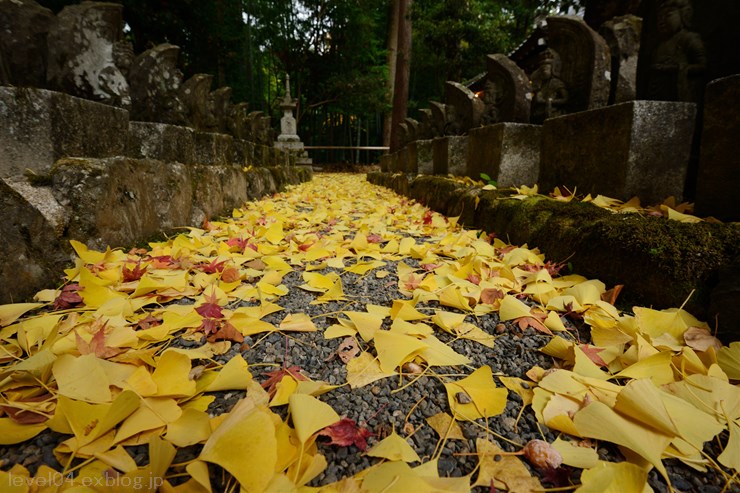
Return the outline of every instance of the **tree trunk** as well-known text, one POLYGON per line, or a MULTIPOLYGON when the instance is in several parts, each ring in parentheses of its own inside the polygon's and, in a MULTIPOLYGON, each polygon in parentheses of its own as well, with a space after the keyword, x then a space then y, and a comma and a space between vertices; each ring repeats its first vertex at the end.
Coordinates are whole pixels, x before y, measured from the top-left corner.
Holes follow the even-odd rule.
MULTIPOLYGON (((399 6, 400 0, 390 0, 389 5, 388 36, 387 41, 387 57, 388 77, 386 85, 388 96, 388 103, 392 107, 394 100, 394 89, 397 58, 397 48, 399 21, 399 6)), ((391 138, 392 118, 392 109, 389 109, 383 116, 383 146, 389 146, 391 138)))
POLYGON ((412 0, 399 0, 398 20, 399 24, 397 47, 397 58, 395 78, 393 100, 390 146, 391 153, 398 149, 399 145, 399 135, 397 129, 398 125, 405 119, 407 110, 409 84, 411 49, 411 39, 412 29, 410 16, 411 12, 412 0))

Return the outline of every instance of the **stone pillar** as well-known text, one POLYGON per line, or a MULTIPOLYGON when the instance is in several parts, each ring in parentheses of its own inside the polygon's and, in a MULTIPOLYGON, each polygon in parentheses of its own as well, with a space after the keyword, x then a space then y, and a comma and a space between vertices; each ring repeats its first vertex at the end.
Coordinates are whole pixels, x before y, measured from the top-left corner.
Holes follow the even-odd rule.
POLYGON ((531 186, 538 182, 540 157, 541 126, 517 123, 499 123, 471 130, 468 137, 467 163, 468 175, 475 179, 479 179, 482 172, 486 174, 498 183, 498 187, 506 187, 526 185, 531 186))
POLYGON ((420 174, 429 175, 434 174, 433 153, 433 140, 428 139, 426 140, 418 140, 415 142, 416 146, 417 166, 417 173, 420 174))
POLYGON ((701 146, 695 206, 697 214, 703 216, 713 216, 724 221, 740 221, 740 155, 738 151, 740 132, 740 114, 738 110, 740 103, 740 74, 712 81, 707 87, 705 94, 704 125, 701 137, 701 146))
POLYGON ((691 103, 676 103, 656 101, 632 101, 604 108, 548 119, 543 126, 540 175, 539 180, 543 193, 549 192, 556 186, 576 187, 580 193, 600 194, 623 200, 638 196, 645 205, 661 204, 669 195, 681 200, 686 177, 695 122, 696 106, 691 103))
POLYGON ((132 120, 165 123, 176 125, 183 125, 187 124, 186 114, 187 110, 179 96, 179 92, 182 82, 182 74, 176 66, 180 48, 170 44, 162 44, 152 48, 137 56, 130 67, 128 76, 132 101, 131 116, 132 120))
POLYGON ((46 67, 48 55, 47 48, 47 36, 54 16, 50 10, 42 7, 36 2, 32 0, 0 0, 0 85, 12 85, 28 87, 44 88, 47 84, 46 77, 46 67))

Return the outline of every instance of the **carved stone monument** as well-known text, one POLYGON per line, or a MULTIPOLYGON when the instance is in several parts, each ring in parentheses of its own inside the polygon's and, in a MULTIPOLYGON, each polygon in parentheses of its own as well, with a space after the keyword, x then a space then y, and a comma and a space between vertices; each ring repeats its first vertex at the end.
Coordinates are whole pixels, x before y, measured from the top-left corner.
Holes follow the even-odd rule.
POLYGON ((47 36, 53 17, 52 12, 32 0, 0 0, 0 84, 42 88, 46 87, 47 41, 47 36))
POLYGON ((532 75, 532 89, 531 122, 539 125, 547 119, 569 113, 567 106, 570 97, 567 85, 559 76, 561 72, 560 56, 553 50, 547 49, 540 54, 540 64, 538 68, 532 75))
POLYGON ((656 24, 658 37, 657 43, 651 54, 648 72, 647 98, 657 100, 696 102, 700 100, 703 87, 704 73, 707 67, 707 56, 701 35, 692 30, 693 9, 690 0, 664 0, 658 4, 656 24))
POLYGON ((459 83, 451 81, 447 81, 445 85, 445 102, 447 109, 446 115, 448 122, 448 134, 455 135, 460 135, 466 133, 472 128, 479 126, 484 112, 485 106, 483 101, 474 94, 471 90, 459 83))
POLYGON ((498 182, 498 187, 505 187, 526 185, 530 186, 537 183, 539 173, 541 134, 541 126, 521 123, 503 122, 498 124, 488 125, 471 130, 468 136, 467 163, 467 175, 478 180, 483 172, 498 182))
POLYGON ((182 79, 182 74, 177 67, 177 60, 180 48, 170 44, 161 44, 137 56, 130 67, 128 76, 132 101, 131 119, 137 121, 157 122, 178 125, 187 125, 186 108, 179 96, 182 79))
POLYGON ((215 127, 215 118, 212 113, 209 103, 209 97, 213 76, 208 74, 195 74, 181 85, 179 93, 179 97, 184 104, 187 111, 187 118, 190 123, 196 130, 203 131, 209 131, 215 127))
POLYGON ((128 109, 131 103, 128 84, 124 76, 116 65, 114 57, 114 45, 122 39, 122 5, 97 2, 85 2, 65 7, 56 17, 51 26, 48 36, 48 57, 47 78, 50 88, 76 96, 128 109))
MULTIPOLYGON (((567 100, 559 111, 564 114, 602 107, 608 103, 610 85, 609 81, 611 63, 608 46, 602 37, 592 29, 580 18, 572 16, 554 16, 547 18, 547 46, 559 57, 561 65, 558 73, 556 59, 553 63, 553 74, 561 79, 567 90, 567 100)), ((533 79, 533 91, 535 84, 533 79)))
POLYGON ((482 98, 485 108, 481 123, 485 125, 500 122, 529 122, 531 101, 532 96, 530 82, 525 72, 506 56, 501 54, 496 54, 487 56, 487 75, 482 98))
POLYGON ((249 135, 248 133, 247 120, 249 104, 244 102, 235 104, 231 107, 230 114, 228 119, 229 133, 238 139, 247 140, 249 135))
POLYGON ((606 22, 600 27, 599 32, 608 44, 611 55, 611 81, 609 103, 613 104, 632 100, 636 98, 637 70, 642 24, 642 19, 633 15, 616 17, 606 22))
POLYGON ((211 131, 223 133, 229 133, 229 121, 232 105, 231 101, 232 89, 229 87, 221 87, 209 94, 209 106, 214 117, 215 125, 211 131))
POLYGON ((447 113, 447 109, 445 104, 434 101, 430 101, 429 103, 432 119, 432 132, 434 137, 437 137, 447 135, 449 124, 447 113))
POLYGON ((417 131, 417 138, 421 140, 426 140, 430 139, 434 137, 434 132, 433 128, 434 126, 432 114, 432 110, 428 108, 419 109, 420 118, 420 122, 417 131))

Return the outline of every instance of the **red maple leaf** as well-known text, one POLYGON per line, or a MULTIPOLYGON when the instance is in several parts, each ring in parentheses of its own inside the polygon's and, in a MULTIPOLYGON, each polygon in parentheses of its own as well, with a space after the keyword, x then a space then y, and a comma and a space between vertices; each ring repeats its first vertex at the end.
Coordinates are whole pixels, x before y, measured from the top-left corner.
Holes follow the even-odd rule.
POLYGON ((71 283, 66 285, 62 288, 60 293, 55 300, 53 310, 63 310, 75 307, 81 304, 83 300, 77 292, 84 289, 77 283, 71 283))
POLYGON ((123 282, 127 282, 136 281, 140 280, 142 276, 146 273, 148 267, 141 268, 141 261, 139 260, 133 269, 131 269, 124 265, 122 268, 123 282))
POLYGON ((144 330, 156 326, 161 325, 162 320, 156 318, 149 313, 146 317, 138 321, 136 325, 136 329, 144 330))
POLYGON ((205 298, 206 302, 202 304, 195 308, 196 312, 203 317, 206 318, 223 319, 223 314, 216 295, 213 293, 210 295, 206 295, 205 298))
POLYGON ((76 331, 75 334, 78 349, 81 355, 92 354, 100 358, 106 359, 118 354, 123 351, 121 349, 108 347, 105 341, 105 334, 104 325, 93 336, 89 343, 84 340, 76 331))
POLYGON ((604 350, 604 348, 600 348, 586 344, 580 344, 578 347, 584 352, 593 363, 600 367, 607 366, 607 363, 600 357, 598 353, 604 350))
POLYGON ((242 251, 242 253, 247 246, 249 240, 248 239, 232 237, 227 240, 226 243, 229 247, 238 247, 238 251, 242 251))
POLYGON ((481 280, 480 276, 475 274, 470 274, 467 276, 467 280, 476 285, 479 285, 481 280))
POLYGON ((354 420, 344 417, 339 422, 324 428, 317 433, 320 436, 327 436, 332 440, 327 443, 330 445, 347 446, 354 445, 363 452, 367 447, 367 438, 374 435, 371 431, 364 427, 358 425, 354 420))
POLYGON ((549 335, 553 335, 551 331, 543 324, 541 320, 533 316, 525 316, 514 319, 514 321, 518 324, 519 328, 523 331, 530 327, 538 331, 549 335))
POLYGON ((217 261, 217 259, 213 259, 209 264, 202 264, 198 266, 202 271, 208 274, 212 274, 218 272, 222 272, 225 267, 226 260, 221 261, 217 261))
POLYGON ((404 289, 408 291, 412 291, 416 289, 420 284, 424 278, 416 277, 412 272, 404 283, 404 289))
POLYGON ((261 384, 263 388, 269 389, 268 390, 270 397, 274 396, 277 389, 277 384, 287 375, 289 375, 298 381, 305 381, 309 379, 300 373, 302 370, 297 364, 289 367, 284 367, 279 370, 277 370, 270 372, 265 372, 262 374, 269 377, 266 381, 261 384))
POLYGON ((424 214, 422 219, 423 223, 424 224, 429 225, 433 222, 432 221, 433 214, 431 210, 427 210, 424 214))
POLYGON ((502 290, 494 288, 486 288, 481 291, 480 297, 480 301, 485 304, 493 304, 496 300, 504 298, 505 294, 502 290))
POLYGON ((373 233, 369 235, 368 234, 367 239, 368 243, 378 243, 382 242, 382 236, 378 234, 374 233, 373 233))
POLYGON ((312 241, 310 242, 305 242, 300 245, 298 247, 300 251, 304 252, 308 250, 309 248, 315 244, 316 243, 312 241))

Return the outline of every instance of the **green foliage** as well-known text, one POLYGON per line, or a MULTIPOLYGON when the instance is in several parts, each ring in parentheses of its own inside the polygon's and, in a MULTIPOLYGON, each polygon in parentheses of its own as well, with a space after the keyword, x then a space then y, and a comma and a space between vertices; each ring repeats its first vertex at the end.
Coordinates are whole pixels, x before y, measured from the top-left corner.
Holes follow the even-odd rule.
POLYGON ((492 179, 490 176, 485 173, 480 173, 480 177, 487 185, 491 185, 495 187, 499 186, 498 185, 497 181, 492 179))

